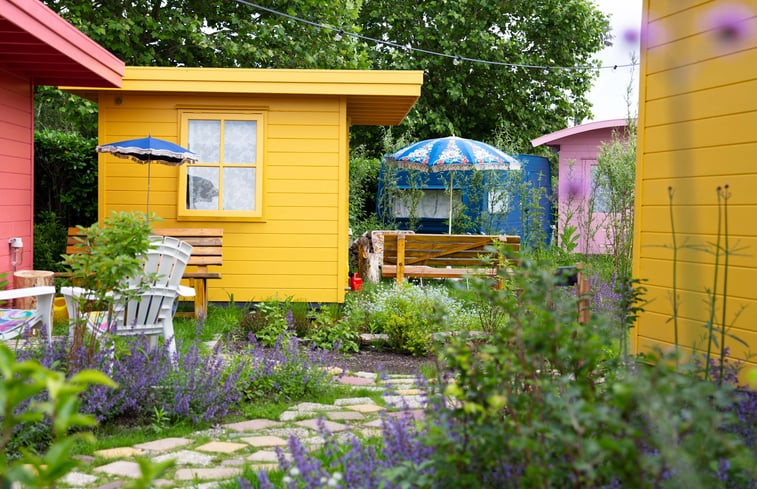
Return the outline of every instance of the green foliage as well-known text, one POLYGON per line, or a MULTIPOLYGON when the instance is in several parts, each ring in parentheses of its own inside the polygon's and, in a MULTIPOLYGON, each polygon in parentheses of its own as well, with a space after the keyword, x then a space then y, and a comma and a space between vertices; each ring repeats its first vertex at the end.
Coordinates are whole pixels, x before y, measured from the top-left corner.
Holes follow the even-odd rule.
MULTIPOLYGON (((178 66, 282 68, 327 68, 358 69, 368 67, 364 44, 346 35, 339 43, 334 41, 334 31, 325 30, 256 9, 238 2, 208 2, 204 0, 170 0, 146 4, 139 2, 109 2, 94 4, 87 0, 71 0, 59 1, 47 0, 46 4, 91 38, 109 50, 128 65, 141 66, 178 66)), ((360 31, 356 21, 362 1, 355 1, 334 3, 323 0, 296 0, 283 7, 271 6, 286 12, 350 31, 360 31)))
POLYGON ((376 200, 380 167, 381 163, 380 159, 367 157, 361 149, 352 152, 349 169, 349 200, 350 226, 354 236, 360 236, 363 232, 376 228, 374 227, 376 208, 376 200))
POLYGON ((35 98, 34 102, 35 112, 35 132, 58 132, 66 134, 77 133, 82 140, 97 139, 97 103, 60 90, 54 87, 37 85, 35 89, 35 98))
POLYGON ((462 304, 452 297, 446 288, 428 285, 420 286, 405 283, 398 286, 393 284, 366 288, 359 294, 355 294, 345 303, 344 320, 352 328, 362 331, 374 333, 385 333, 389 335, 389 345, 392 349, 414 355, 424 355, 431 351, 433 334, 442 331, 457 331, 470 328, 476 321, 471 313, 464 311, 462 304))
POLYGON ((450 418, 427 433, 425 442, 434 448, 435 481, 429 487, 501 487, 505 479, 510 487, 611 487, 618 482, 624 487, 721 487, 722 461, 727 459, 731 466, 725 470, 742 478, 754 474, 753 455, 732 435, 721 429, 735 420, 728 408, 733 401, 732 391, 696 377, 693 370, 683 375, 675 370, 671 358, 658 358, 653 368, 640 363, 627 370, 606 348, 615 335, 613 326, 606 321, 577 325, 575 299, 558 293, 553 270, 536 267, 525 257, 511 280, 519 295, 504 295, 486 288, 479 292, 505 309, 511 320, 484 341, 473 342, 466 338, 451 342, 444 352, 442 371, 452 374, 452 382, 431 384, 450 401, 450 418))
POLYGON ((42 211, 37 215, 34 225, 34 268, 38 270, 63 271, 63 256, 66 251, 67 230, 66 226, 62 225, 58 217, 54 212, 46 211, 42 211))
MULTIPOLYGON (((361 33, 376 38, 387 38, 399 44, 473 58, 510 63, 570 66, 595 64, 594 54, 603 48, 607 40, 608 20, 593 4, 584 0, 534 0, 514 2, 494 2, 483 0, 452 2, 436 0, 419 3, 385 0, 367 0, 360 14, 361 33)), ((534 70, 465 62, 455 64, 452 59, 399 49, 384 47, 370 50, 374 69, 423 69, 425 73, 421 96, 398 132, 418 140, 452 134, 485 141, 491 140, 495 127, 514 135, 518 147, 529 147, 528 139, 565 127, 570 122, 578 122, 590 115, 590 105, 586 97, 595 74, 592 70, 534 70)))
POLYGON ((316 347, 330 350, 333 349, 345 352, 359 352, 359 332, 354 323, 342 319, 340 316, 338 305, 333 304, 329 306, 323 306, 315 313, 311 327, 307 334, 307 339, 313 343, 316 347))
MULTIPOLYGON (((612 251, 616 272, 619 277, 630 277, 632 260, 634 205, 636 162, 636 130, 635 121, 629 119, 626 131, 622 134, 614 133, 611 142, 602 145, 597 160, 597 178, 594 186, 608 189, 606 193, 608 208, 607 234, 611 241, 612 251)), ((594 205, 594 199, 590 199, 590 205, 594 205)))
POLYGON ((88 225, 97 220, 97 202, 98 186, 96 144, 96 137, 85 137, 75 132, 65 132, 53 129, 43 129, 35 132, 35 211, 38 217, 44 212, 52 212, 60 219, 63 226, 88 225))
POLYGON ((239 329, 232 333, 239 339, 246 340, 250 334, 254 334, 257 340, 264 346, 274 346, 280 337, 284 337, 284 341, 293 335, 294 331, 289 327, 293 316, 288 306, 291 302, 291 298, 283 302, 271 299, 257 304, 254 310, 250 311, 240 322, 239 329))
MULTIPOLYGON (((140 294, 149 284, 151 277, 142 274, 139 283, 127 283, 125 279, 140 276, 145 254, 149 248, 149 238, 151 231, 150 221, 144 213, 136 212, 113 212, 101 225, 97 223, 88 228, 78 226, 81 235, 76 244, 79 252, 64 256, 64 261, 71 274, 71 283, 90 291, 89 295, 81 295, 77 300, 78 317, 74 318, 73 333, 71 348, 72 353, 86 343, 86 326, 90 312, 95 311, 106 311, 108 323, 112 320, 111 316, 116 300, 125 301, 140 294)), ((93 353, 96 347, 96 339, 93 334, 89 339, 88 348, 93 353)))
POLYGON ((98 384, 116 388, 115 383, 102 373, 90 370, 82 370, 67 381, 63 373, 51 370, 34 361, 17 362, 14 354, 7 346, 0 343, 0 418, 3 427, 0 436, 0 487, 10 487, 13 482, 22 483, 24 487, 43 488, 54 487, 57 482, 78 464, 69 455, 77 441, 91 441, 91 434, 82 431, 69 435, 69 430, 93 427, 97 423, 93 416, 79 414, 79 396, 89 385, 98 384), (23 457, 19 460, 10 461, 6 448, 16 430, 27 423, 37 423, 46 421, 50 431, 52 443, 44 453, 36 453, 30 450, 23 450, 23 457))

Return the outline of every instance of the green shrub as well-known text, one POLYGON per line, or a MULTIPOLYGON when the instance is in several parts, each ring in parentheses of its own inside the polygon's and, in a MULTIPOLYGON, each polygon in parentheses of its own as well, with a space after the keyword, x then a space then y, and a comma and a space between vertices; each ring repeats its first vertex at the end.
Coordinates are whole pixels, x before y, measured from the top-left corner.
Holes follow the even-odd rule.
POLYGON ((60 271, 64 271, 63 256, 66 252, 67 228, 54 212, 42 211, 37 214, 34 226, 34 268, 39 270, 60 271))
POLYGON ((93 427, 96 423, 94 416, 79 414, 80 405, 79 394, 87 389, 88 385, 99 384, 113 388, 117 385, 102 373, 91 370, 82 370, 67 380, 63 373, 51 370, 35 361, 18 362, 13 352, 5 344, 0 345, 0 487, 11 487, 13 483, 20 483, 27 487, 51 487, 78 464, 69 455, 77 440, 92 441, 91 433, 79 432, 73 435, 68 432, 73 429, 93 427), (51 444, 42 454, 25 448, 22 458, 14 461, 9 459, 8 444, 16 431, 24 425, 32 423, 39 427, 44 420, 50 433, 51 444))
POLYGON ((425 355, 431 350, 433 333, 444 331, 451 332, 478 328, 479 323, 471 313, 465 311, 461 302, 453 298, 445 287, 434 285, 419 286, 408 283, 400 285, 381 285, 374 287, 367 287, 359 294, 354 294, 345 304, 345 320, 350 326, 362 331, 373 333, 385 333, 389 335, 389 346, 395 350, 416 355, 425 355))
POLYGON ((307 339, 313 343, 316 347, 326 349, 337 349, 341 351, 359 352, 359 332, 354 324, 340 318, 338 305, 325 306, 315 313, 310 329, 307 335, 307 339))

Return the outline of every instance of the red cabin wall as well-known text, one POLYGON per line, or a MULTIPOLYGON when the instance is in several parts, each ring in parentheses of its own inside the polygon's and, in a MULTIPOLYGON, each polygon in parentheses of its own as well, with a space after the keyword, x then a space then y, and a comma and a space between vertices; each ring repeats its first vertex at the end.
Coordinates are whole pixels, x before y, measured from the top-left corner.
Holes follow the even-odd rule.
POLYGON ((33 125, 33 88, 30 81, 0 68, 0 273, 7 272, 6 280, 12 281, 13 271, 11 253, 8 241, 11 237, 20 237, 23 241, 23 258, 19 257, 18 269, 32 269, 33 259, 33 125))

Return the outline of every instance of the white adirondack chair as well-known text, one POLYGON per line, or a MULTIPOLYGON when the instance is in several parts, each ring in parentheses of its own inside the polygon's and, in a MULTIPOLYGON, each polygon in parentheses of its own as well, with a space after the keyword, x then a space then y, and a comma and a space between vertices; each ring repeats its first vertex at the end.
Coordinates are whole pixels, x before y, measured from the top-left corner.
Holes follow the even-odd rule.
POLYGON ((42 323, 48 344, 51 340, 52 330, 52 307, 56 287, 50 286, 31 287, 0 291, 0 301, 8 301, 12 299, 31 297, 37 297, 37 306, 34 310, 0 308, 0 340, 3 341, 15 338, 23 333, 27 327, 31 327, 38 323, 42 323))
MULTIPOLYGON (((176 351, 174 336, 173 319, 176 300, 180 290, 180 282, 192 250, 191 245, 176 238, 164 236, 150 236, 151 246, 146 256, 143 269, 146 274, 157 273, 157 278, 138 297, 130 299, 115 296, 113 310, 109 318, 107 311, 81 312, 86 318, 88 329, 96 334, 106 333, 123 336, 136 335, 146 335, 150 337, 150 343, 153 347, 157 345, 157 339, 160 334, 169 342, 168 349, 172 359, 176 351)), ((91 291, 77 287, 61 287, 61 294, 65 297, 72 331, 76 321, 83 319, 80 313, 81 300, 93 296, 91 291)), ((137 287, 142 277, 125 278, 125 289, 137 287)))

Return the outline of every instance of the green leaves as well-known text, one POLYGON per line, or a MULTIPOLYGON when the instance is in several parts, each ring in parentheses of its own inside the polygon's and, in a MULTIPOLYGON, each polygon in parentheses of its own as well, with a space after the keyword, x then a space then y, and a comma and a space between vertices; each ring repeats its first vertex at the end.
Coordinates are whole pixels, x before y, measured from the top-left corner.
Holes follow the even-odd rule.
POLYGON ((91 384, 116 385, 102 373, 91 371, 83 371, 66 381, 63 373, 51 370, 34 361, 17 362, 14 353, 5 345, 0 343, 0 417, 2 423, 0 430, 0 487, 7 487, 13 482, 22 482, 25 487, 40 488, 54 487, 55 483, 78 464, 69 457, 76 440, 91 441, 91 435, 83 431, 69 436, 70 429, 94 426, 97 422, 93 416, 79 414, 79 394, 91 384), (38 423, 46 419, 50 421, 53 442, 43 455, 25 449, 21 460, 9 461, 6 447, 14 433, 31 423, 38 423), (46 393, 46 398, 41 398, 42 393, 46 393))

